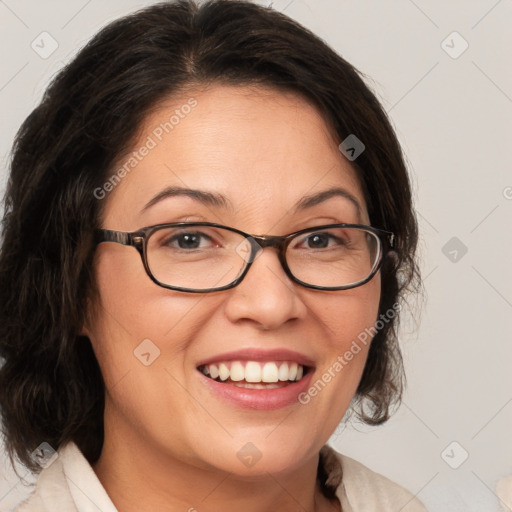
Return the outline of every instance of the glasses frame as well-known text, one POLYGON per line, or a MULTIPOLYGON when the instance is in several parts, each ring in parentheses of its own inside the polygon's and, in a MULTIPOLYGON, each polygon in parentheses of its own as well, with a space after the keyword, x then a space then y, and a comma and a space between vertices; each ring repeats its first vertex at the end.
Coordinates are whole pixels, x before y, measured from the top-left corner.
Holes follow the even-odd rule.
POLYGON ((136 248, 140 255, 146 272, 152 281, 163 288, 190 293, 207 293, 226 290, 233 288, 239 284, 248 272, 259 251, 270 246, 278 251, 278 257, 282 267, 288 277, 294 282, 307 288, 325 291, 337 291, 351 289, 364 285, 372 279, 380 268, 387 253, 395 248, 395 236, 392 232, 361 224, 349 224, 343 223, 315 226, 297 231, 287 235, 279 236, 262 236, 249 234, 235 228, 209 222, 181 222, 161 224, 145 227, 133 232, 124 232, 105 229, 95 229, 95 243, 112 242, 127 246, 132 246, 136 248), (192 226, 205 226, 224 229, 239 234, 249 241, 251 252, 249 258, 245 259, 245 267, 240 275, 233 282, 220 287, 203 289, 187 288, 168 285, 159 281, 152 273, 148 263, 147 252, 147 246, 148 240, 153 233, 162 229, 174 227, 189 227, 192 226), (336 287, 328 287, 308 284, 302 281, 294 276, 289 267, 286 260, 286 252, 287 248, 294 238, 309 232, 321 231, 328 228, 359 228, 374 234, 379 242, 379 258, 368 277, 358 282, 336 287))

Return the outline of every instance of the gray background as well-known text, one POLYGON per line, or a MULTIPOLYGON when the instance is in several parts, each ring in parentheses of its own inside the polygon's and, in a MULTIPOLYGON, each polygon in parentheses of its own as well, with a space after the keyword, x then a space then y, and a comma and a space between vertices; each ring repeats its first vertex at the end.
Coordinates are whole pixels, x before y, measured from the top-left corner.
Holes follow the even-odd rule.
MULTIPOLYGON (((511 47, 512 4, 510 0, 447 1, 435 0, 320 0, 275 0, 273 6, 312 29, 365 74, 390 115, 410 164, 421 234, 421 254, 427 300, 421 308, 413 303, 401 337, 409 384, 402 408, 386 425, 375 429, 359 425, 339 426, 330 441, 337 448, 417 493, 431 511, 476 512, 500 510, 493 486, 498 479, 512 472, 512 310, 512 244, 510 238, 512 210, 512 181, 510 147, 512 140, 512 68, 507 57, 511 47)), ((152 3, 132 0, 65 0, 57 1, 0 0, 0 42, 1 48, 0 109, 2 116, 0 139, 0 189, 6 181, 9 149, 18 126, 39 100, 50 77, 102 26, 123 14, 152 3), (55 44, 41 32, 47 31, 59 46, 50 56, 40 57, 55 44)), ((9 510, 29 492, 8 468, 0 452, 0 511, 9 510)))

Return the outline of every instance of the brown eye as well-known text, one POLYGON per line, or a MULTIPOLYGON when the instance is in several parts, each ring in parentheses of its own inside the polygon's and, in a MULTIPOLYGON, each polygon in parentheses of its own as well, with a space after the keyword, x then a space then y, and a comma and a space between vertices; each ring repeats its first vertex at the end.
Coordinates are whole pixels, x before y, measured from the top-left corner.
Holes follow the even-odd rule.
POLYGON ((181 232, 168 237, 162 241, 162 245, 171 248, 185 250, 204 249, 218 246, 218 244, 214 242, 212 238, 204 233, 198 231, 196 232, 181 232))
POLYGON ((346 241, 332 233, 328 232, 315 232, 305 236, 297 245, 303 246, 306 249, 324 249, 335 246, 342 246, 346 245, 346 241))
POLYGON ((331 237, 328 234, 324 233, 315 233, 307 238, 307 241, 308 247, 313 248, 325 248, 329 245, 329 241, 331 237))

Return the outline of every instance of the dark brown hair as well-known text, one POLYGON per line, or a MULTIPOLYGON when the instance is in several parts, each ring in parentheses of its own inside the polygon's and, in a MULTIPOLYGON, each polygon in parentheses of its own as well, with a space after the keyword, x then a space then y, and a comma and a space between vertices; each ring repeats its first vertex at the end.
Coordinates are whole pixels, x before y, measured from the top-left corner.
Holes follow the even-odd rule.
MULTIPOLYGON (((16 135, 5 201, 0 259, 0 356, 5 360, 0 370, 0 408, 7 451, 35 471, 39 470, 29 454, 42 442, 47 442, 55 449, 72 439, 92 465, 100 456, 103 440, 104 383, 89 340, 78 334, 86 313, 87 300, 93 290, 94 229, 100 226, 102 204, 93 193, 111 175, 118 157, 130 148, 147 113, 158 103, 193 86, 206 86, 216 83, 258 85, 295 91, 314 103, 341 141, 354 133, 367 147, 353 164, 362 184, 372 225, 396 233, 396 254, 386 259, 381 269, 382 289, 379 314, 384 314, 404 298, 405 291, 421 286, 416 262, 417 226, 411 202, 410 183, 399 144, 382 107, 352 65, 346 62, 315 35, 279 12, 244 1, 216 0, 200 4, 185 0, 155 5, 113 22, 94 37, 49 85, 39 106, 30 114, 16 135)), ((354 403, 362 420, 376 425, 387 420, 393 405, 399 402, 403 386, 403 367, 397 340, 398 315, 376 332, 354 403)))

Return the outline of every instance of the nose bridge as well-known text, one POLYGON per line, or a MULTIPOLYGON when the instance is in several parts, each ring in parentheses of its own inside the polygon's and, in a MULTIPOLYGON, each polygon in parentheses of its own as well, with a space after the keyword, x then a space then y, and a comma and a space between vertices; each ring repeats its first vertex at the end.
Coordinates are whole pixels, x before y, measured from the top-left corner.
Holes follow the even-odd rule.
POLYGON ((265 248, 270 247, 276 249, 278 254, 279 261, 283 264, 284 256, 284 249, 286 242, 286 236, 261 236, 251 235, 248 239, 251 245, 251 262, 253 262, 257 257, 260 251, 261 251, 265 248))
POLYGON ((276 236, 257 236, 251 235, 246 238, 251 247, 251 259, 246 259, 247 267, 251 266, 258 257, 262 256, 264 261, 256 262, 255 266, 244 275, 244 284, 239 280, 237 288, 226 298, 226 313, 233 322, 241 319, 252 320, 265 329, 275 329, 289 320, 300 317, 305 314, 305 308, 296 292, 287 280, 290 276, 282 257, 284 248, 286 244, 286 237, 276 236), (271 257, 268 253, 266 259, 263 255, 263 249, 270 247, 276 249, 281 272, 278 271, 275 260, 271 262, 271 257))
POLYGON ((278 251, 282 251, 285 244, 285 237, 281 236, 251 236, 250 238, 257 244, 251 242, 251 246, 258 251, 261 249, 268 247, 275 247, 278 251))

